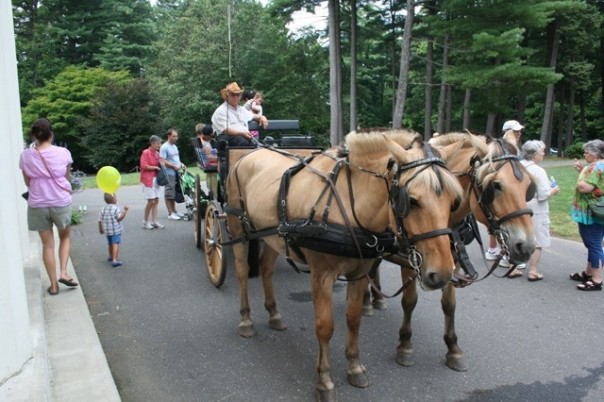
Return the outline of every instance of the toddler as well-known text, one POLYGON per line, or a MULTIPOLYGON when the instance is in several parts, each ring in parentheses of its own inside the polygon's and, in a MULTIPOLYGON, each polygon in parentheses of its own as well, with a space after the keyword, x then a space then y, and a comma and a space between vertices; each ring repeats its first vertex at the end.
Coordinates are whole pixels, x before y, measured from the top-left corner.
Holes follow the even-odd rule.
POLYGON ((102 208, 98 219, 99 232, 101 235, 105 234, 108 242, 108 250, 109 254, 108 261, 110 261, 113 267, 118 267, 124 264, 118 260, 119 249, 119 245, 121 242, 121 235, 124 229, 122 222, 125 218, 125 217, 129 208, 126 204, 123 208, 123 212, 117 205, 117 198, 114 194, 104 193, 104 199, 107 205, 102 208))

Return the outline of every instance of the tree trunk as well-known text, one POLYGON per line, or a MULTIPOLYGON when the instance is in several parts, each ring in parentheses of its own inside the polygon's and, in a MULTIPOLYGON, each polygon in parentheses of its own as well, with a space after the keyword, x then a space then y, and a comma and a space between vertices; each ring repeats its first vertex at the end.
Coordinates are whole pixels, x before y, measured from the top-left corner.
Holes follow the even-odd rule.
MULTIPOLYGON (((565 138, 571 138, 572 140, 574 129, 574 110, 576 91, 571 85, 569 92, 568 99, 567 114, 567 118, 565 130, 564 134, 560 136, 560 139, 565 138)), ((562 148, 559 141, 558 145, 558 149, 562 148)))
POLYGON ((465 90, 463 106, 463 122, 462 126, 464 130, 470 130, 471 119, 470 110, 471 94, 471 90, 470 88, 466 88, 465 90))
POLYGON ((490 136, 497 137, 496 133, 493 132, 493 128, 496 120, 496 116, 498 116, 494 113, 488 113, 487 118, 487 120, 485 130, 485 134, 490 136))
MULTIPOLYGON (((584 92, 582 92, 580 98, 580 125, 581 127, 580 138, 585 139, 587 136, 586 107, 586 102, 584 94, 584 92)), ((574 141, 575 140, 574 135, 571 139, 570 137, 568 144, 571 145, 574 141)))
MULTIPOLYGON (((544 114, 540 138, 545 144, 547 149, 549 149, 551 144, 551 138, 553 115, 554 101, 555 95, 554 93, 555 85, 550 83, 547 87, 546 99, 544 106, 544 114)), ((549 65, 550 68, 555 69, 557 61, 557 57, 559 46, 559 39, 560 35, 558 27, 559 27, 559 20, 556 18, 548 27, 549 34, 548 36, 551 40, 550 46, 551 50, 549 65)))
POLYGON ((350 43, 350 114, 349 131, 355 131, 358 127, 357 104, 357 97, 356 93, 357 87, 357 9, 356 0, 350 0, 351 14, 350 43))
POLYGON ((396 95, 396 100, 393 118, 393 128, 397 129, 401 127, 405 104, 410 60, 410 48, 414 18, 414 4, 413 0, 407 0, 406 17, 402 43, 401 62, 399 74, 399 83, 396 95))
POLYGON ((329 0, 328 3, 329 56, 330 72, 330 141, 333 146, 340 144, 343 139, 343 124, 341 86, 341 69, 339 15, 339 2, 336 0, 329 0))
POLYGON ((433 53, 434 41, 430 38, 427 43, 426 64, 426 75, 425 98, 424 123, 424 138, 427 142, 431 138, 433 129, 431 121, 432 117, 432 94, 433 72, 433 59, 432 61, 433 53))
MULTIPOLYGON (((439 96, 438 111, 437 130, 440 134, 445 132, 446 94, 446 85, 445 81, 441 77, 440 94, 439 96)), ((445 34, 444 42, 443 47, 443 52, 442 71, 443 73, 448 69, 449 34, 445 34)))
POLYGON ((452 104, 452 89, 451 85, 447 85, 446 88, 446 111, 445 128, 445 132, 450 132, 451 130, 451 126, 452 104))

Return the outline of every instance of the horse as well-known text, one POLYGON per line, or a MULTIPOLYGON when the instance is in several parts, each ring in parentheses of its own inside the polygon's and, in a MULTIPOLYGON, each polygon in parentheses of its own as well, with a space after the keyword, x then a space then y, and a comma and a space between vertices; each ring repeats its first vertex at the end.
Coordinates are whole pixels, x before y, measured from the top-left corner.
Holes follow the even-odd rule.
MULTIPOLYGON (((464 133, 450 133, 430 139, 429 144, 444 152, 448 168, 458 177, 464 190, 464 196, 459 208, 450 215, 450 227, 455 228, 468 214, 473 213, 477 220, 487 226, 490 232, 496 234, 501 246, 507 251, 510 263, 517 264, 527 261, 535 248, 535 241, 531 218, 532 212, 527 206, 527 201, 533 198, 535 191, 535 186, 529 174, 516 157, 518 145, 510 140, 496 139, 464 133)), ((468 367, 463 351, 459 346, 455 328, 456 292, 455 282, 451 282, 442 289, 441 305, 445 319, 444 340, 448 349, 446 356, 446 365, 454 371, 466 371, 468 367)), ((413 356, 411 320, 418 296, 416 286, 405 287, 401 303, 403 310, 403 321, 399 333, 399 342, 396 352, 396 362, 403 366, 413 366, 413 356)), ((402 269, 403 281, 412 281, 412 271, 402 269)))
POLYGON ((319 376, 315 391, 317 400, 336 400, 335 386, 330 376, 329 345, 334 329, 332 298, 334 282, 339 278, 347 279, 347 304, 346 311, 347 333, 345 355, 348 360, 347 377, 351 385, 362 388, 369 386, 366 368, 361 362, 358 341, 361 318, 363 293, 368 284, 367 273, 385 250, 404 249, 422 285, 429 289, 440 289, 452 279, 454 263, 450 247, 450 231, 448 227, 451 211, 459 204, 462 194, 458 180, 446 168, 442 159, 435 156, 428 145, 407 150, 396 143, 397 136, 404 133, 391 132, 348 133, 343 147, 332 148, 310 158, 302 159, 278 149, 260 148, 249 153, 230 166, 226 181, 226 216, 235 262, 236 276, 240 286, 240 321, 237 332, 243 337, 255 336, 248 297, 248 277, 259 269, 263 283, 265 308, 268 313, 269 328, 284 331, 287 327, 277 308, 272 281, 277 255, 284 255, 292 264, 303 263, 308 265, 315 317, 315 334, 319 344, 317 367, 319 376), (248 258, 260 237, 265 245, 258 260, 248 258))

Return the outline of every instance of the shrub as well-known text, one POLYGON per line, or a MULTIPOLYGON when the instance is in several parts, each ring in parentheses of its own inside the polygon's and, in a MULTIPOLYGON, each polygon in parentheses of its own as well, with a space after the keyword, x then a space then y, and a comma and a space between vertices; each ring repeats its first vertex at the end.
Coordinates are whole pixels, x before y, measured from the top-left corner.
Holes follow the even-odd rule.
POLYGON ((565 157, 573 159, 581 159, 583 156, 583 147, 584 143, 582 142, 576 142, 566 148, 565 153, 565 157))

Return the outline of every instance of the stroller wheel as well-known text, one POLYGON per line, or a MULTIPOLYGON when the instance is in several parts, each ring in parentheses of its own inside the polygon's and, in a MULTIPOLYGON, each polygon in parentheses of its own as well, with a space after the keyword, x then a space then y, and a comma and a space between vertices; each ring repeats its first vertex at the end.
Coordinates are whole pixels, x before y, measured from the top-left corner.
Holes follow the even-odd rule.
POLYGON ((190 221, 192 218, 192 214, 188 213, 185 213, 183 217, 181 218, 185 221, 190 221))

